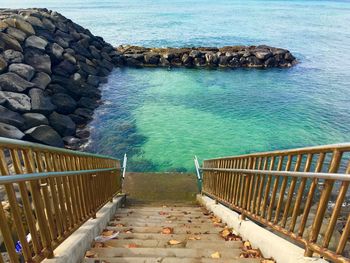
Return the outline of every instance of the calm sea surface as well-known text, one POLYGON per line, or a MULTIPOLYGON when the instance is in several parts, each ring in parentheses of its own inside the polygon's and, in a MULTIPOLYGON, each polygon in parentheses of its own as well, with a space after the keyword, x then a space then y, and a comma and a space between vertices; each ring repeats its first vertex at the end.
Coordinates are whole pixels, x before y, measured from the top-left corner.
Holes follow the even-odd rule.
POLYGON ((93 140, 89 150, 121 157, 125 151, 131 160, 131 170, 141 170, 145 169, 157 171, 181 170, 193 170, 192 157, 197 154, 200 159, 251 152, 350 141, 350 1, 265 1, 203 0, 169 1, 163 0, 147 1, 119 0, 100 1, 78 0, 45 1, 1 0, 0 7, 45 7, 56 10, 104 38, 113 45, 130 44, 149 46, 210 46, 266 44, 289 49, 301 63, 290 69, 254 70, 136 69, 116 69, 103 87, 104 104, 96 112, 95 120, 91 123, 93 140))

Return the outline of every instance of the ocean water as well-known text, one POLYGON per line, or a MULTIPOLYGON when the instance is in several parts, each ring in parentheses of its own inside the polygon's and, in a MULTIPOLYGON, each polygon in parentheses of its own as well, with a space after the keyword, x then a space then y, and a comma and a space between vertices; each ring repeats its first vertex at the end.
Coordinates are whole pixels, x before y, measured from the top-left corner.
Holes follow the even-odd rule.
POLYGON ((45 7, 58 11, 102 37, 113 45, 128 44, 163 47, 245 45, 265 44, 288 49, 296 56, 300 63, 293 68, 260 70, 252 69, 224 70, 172 69, 115 69, 109 78, 109 82, 103 86, 103 104, 96 112, 94 121, 90 125, 92 132, 92 141, 88 150, 122 157, 125 152, 129 155, 129 170, 174 171, 193 170, 193 156, 197 155, 200 159, 253 152, 350 141, 350 31, 350 1, 311 1, 247 0, 243 1, 225 0, 210 1, 206 0, 152 0, 141 1, 125 0, 93 1, 83 0, 42 1, 1 0, 0 7, 45 7))

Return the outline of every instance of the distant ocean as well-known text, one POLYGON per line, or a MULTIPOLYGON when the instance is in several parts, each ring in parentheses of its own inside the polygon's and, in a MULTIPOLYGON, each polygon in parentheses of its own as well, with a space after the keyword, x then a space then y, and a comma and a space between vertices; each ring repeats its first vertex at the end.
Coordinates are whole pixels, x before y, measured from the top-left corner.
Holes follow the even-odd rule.
POLYGON ((120 0, 98 1, 78 0, 47 1, 1 0, 1 8, 44 7, 57 11, 102 37, 113 45, 128 44, 161 47, 247 45, 265 44, 289 49, 301 63, 291 69, 247 70, 143 69, 115 69, 103 89, 104 104, 96 112, 95 120, 91 124, 93 138, 89 150, 120 156, 126 151, 130 157, 132 170, 147 169, 157 171, 172 170, 183 171, 193 169, 192 160, 193 155, 198 155, 200 159, 251 152, 350 141, 350 29, 350 1, 309 1, 247 0, 243 1, 225 0, 210 1, 206 0, 158 0, 152 1, 120 0))

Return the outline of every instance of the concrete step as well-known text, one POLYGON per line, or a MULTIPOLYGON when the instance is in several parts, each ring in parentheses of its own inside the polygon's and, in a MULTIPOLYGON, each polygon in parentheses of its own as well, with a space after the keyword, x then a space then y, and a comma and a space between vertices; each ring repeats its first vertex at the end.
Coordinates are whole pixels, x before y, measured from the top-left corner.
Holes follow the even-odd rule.
POLYGON ((117 214, 114 218, 114 220, 134 220, 141 219, 154 221, 167 220, 173 220, 171 221, 178 220, 211 220, 211 217, 202 216, 182 215, 169 215, 165 216, 155 215, 148 215, 134 214, 126 215, 128 214, 123 215, 117 214))
MULTIPOLYGON (((218 233, 224 228, 220 227, 215 227, 211 226, 201 227, 185 226, 187 227, 181 227, 173 228, 174 235, 175 234, 189 234, 193 233, 204 234, 213 234, 218 233)), ((115 231, 124 232, 130 231, 133 233, 162 233, 163 227, 129 227, 107 226, 106 229, 115 231)))
POLYGON ((126 210, 123 209, 118 211, 117 210, 117 214, 124 215, 131 215, 135 214, 140 215, 158 215, 162 216, 171 215, 188 215, 201 216, 205 216, 205 215, 209 216, 209 214, 207 214, 200 210, 194 211, 188 210, 185 209, 181 211, 179 210, 175 211, 169 210, 160 210, 156 211, 148 210, 139 210, 135 209, 131 210, 126 210))
POLYGON ((132 211, 151 211, 155 212, 164 211, 168 212, 171 211, 181 211, 179 212, 186 211, 190 212, 201 211, 207 211, 203 208, 198 206, 183 206, 175 207, 177 206, 155 207, 143 206, 141 207, 129 207, 121 209, 120 209, 116 212, 123 211, 129 212, 132 211))
POLYGON ((168 223, 174 223, 176 222, 181 224, 182 223, 191 223, 195 224, 208 223, 213 221, 206 219, 200 219, 202 218, 196 219, 183 219, 169 218, 165 218, 153 219, 145 218, 139 217, 141 218, 116 218, 110 221, 110 222, 119 223, 153 223, 155 224, 167 222, 168 223))
POLYGON ((167 240, 173 239, 181 241, 190 239, 196 237, 201 239, 199 240, 223 241, 222 237, 218 234, 197 234, 199 235, 191 234, 172 234, 168 235, 156 233, 128 233, 130 234, 125 233, 121 233, 118 235, 118 239, 126 239, 130 240, 134 239, 151 240, 167 240))
POLYGON ((149 222, 147 220, 143 221, 136 221, 132 222, 128 221, 113 221, 107 224, 110 226, 115 226, 136 227, 166 227, 164 226, 173 227, 190 227, 190 226, 195 228, 204 227, 224 227, 227 225, 223 223, 215 225, 213 223, 209 222, 206 220, 203 222, 195 222, 189 221, 191 222, 185 221, 155 221, 149 222))
POLYGON ((112 263, 232 263, 258 263, 261 261, 258 259, 248 258, 226 259, 199 258, 185 258, 163 257, 124 257, 122 258, 85 258, 83 263, 107 263, 105 262, 112 263))
MULTIPOLYGON (((166 257, 189 258, 211 258, 211 255, 219 251, 212 249, 202 249, 180 248, 91 248, 89 251, 93 253, 95 258, 102 258, 125 257, 166 257)), ((229 248, 221 248, 219 252, 222 259, 230 259, 239 258, 241 253, 241 249, 229 248)))
POLYGON ((222 248, 237 248, 237 249, 242 247, 242 242, 238 241, 233 241, 217 240, 213 241, 205 240, 193 240, 183 239, 179 240, 172 238, 167 239, 159 240, 152 239, 154 240, 130 239, 114 239, 107 241, 104 243, 106 247, 124 247, 128 248, 129 246, 142 247, 147 247, 149 248, 154 247, 167 248, 165 247, 178 248, 184 247, 189 248, 216 249, 218 250, 222 248), (169 240, 176 240, 182 243, 174 245, 169 244, 169 240))

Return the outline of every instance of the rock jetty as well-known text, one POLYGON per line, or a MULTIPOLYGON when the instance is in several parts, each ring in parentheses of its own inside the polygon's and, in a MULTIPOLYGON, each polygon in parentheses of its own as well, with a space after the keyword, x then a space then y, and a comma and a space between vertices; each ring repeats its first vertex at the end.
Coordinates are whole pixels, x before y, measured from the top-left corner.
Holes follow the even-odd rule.
POLYGON ((100 83, 107 82, 106 78, 115 65, 120 61, 118 52, 100 37, 94 36, 91 32, 56 12, 45 9, 0 9, 0 136, 37 142, 59 147, 66 146, 75 149, 87 140, 89 133, 79 130, 92 119, 93 111, 98 106, 101 95, 99 88, 100 83))
POLYGON ((37 142, 53 146, 79 149, 88 139, 90 135, 88 130, 84 129, 87 123, 92 120, 94 109, 99 106, 101 97, 100 84, 107 82, 107 76, 115 66, 126 66, 137 67, 148 66, 171 67, 175 66, 192 67, 227 67, 231 68, 244 67, 266 68, 271 67, 290 67, 296 63, 296 59, 288 50, 264 46, 235 46, 219 48, 148 48, 133 46, 120 46, 116 48, 104 41, 102 37, 95 36, 88 30, 70 20, 57 12, 45 9, 0 9, 0 136, 37 142))
POLYGON ((137 67, 149 66, 170 67, 205 67, 214 68, 218 67, 229 68, 265 68, 278 67, 283 68, 290 67, 296 64, 297 60, 288 50, 264 45, 256 46, 228 46, 220 48, 210 47, 175 48, 146 48, 144 47, 123 45, 116 49, 122 54, 122 61, 118 63, 123 63, 128 66, 137 67))

